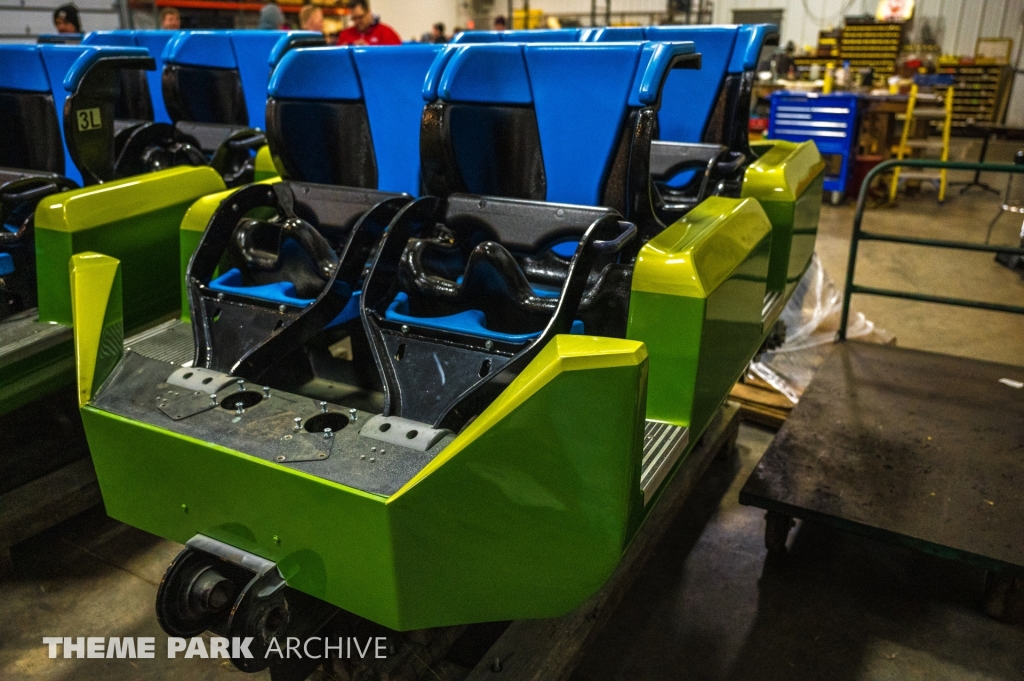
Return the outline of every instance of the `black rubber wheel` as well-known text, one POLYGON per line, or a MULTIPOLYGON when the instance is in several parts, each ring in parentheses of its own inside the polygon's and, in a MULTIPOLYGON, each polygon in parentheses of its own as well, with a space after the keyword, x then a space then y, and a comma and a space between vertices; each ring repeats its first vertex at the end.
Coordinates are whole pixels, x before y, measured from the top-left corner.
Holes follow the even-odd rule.
POLYGON ((765 517, 766 522, 765 531, 765 545, 768 552, 769 556, 781 556, 787 554, 786 544, 789 532, 794 523, 791 517, 780 513, 769 511, 765 517))
POLYGON ((175 559, 165 573, 158 589, 156 601, 156 613, 159 624, 168 635, 185 638, 197 636, 228 616, 237 588, 233 583, 222 576, 216 571, 220 564, 216 559, 190 548, 186 547, 175 559), (200 579, 209 579, 213 574, 222 585, 214 591, 213 599, 201 604, 196 603, 195 590, 200 579))

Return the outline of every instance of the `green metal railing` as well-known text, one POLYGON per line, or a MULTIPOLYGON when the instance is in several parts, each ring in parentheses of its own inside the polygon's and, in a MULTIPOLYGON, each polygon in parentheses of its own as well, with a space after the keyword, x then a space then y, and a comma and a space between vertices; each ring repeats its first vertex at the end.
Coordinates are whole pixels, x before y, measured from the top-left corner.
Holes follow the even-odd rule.
POLYGON ((862 223, 869 187, 877 176, 897 166, 921 169, 939 169, 1024 174, 1024 165, 1012 164, 993 164, 970 162, 945 162, 927 159, 894 160, 879 163, 868 173, 861 186, 856 207, 845 284, 838 340, 843 342, 846 338, 851 295, 856 294, 865 294, 1018 314, 1024 314, 1024 306, 1007 305, 957 298, 924 294, 858 285, 854 282, 855 268, 860 241, 876 241, 952 249, 1024 255, 1024 248, 1007 247, 969 242, 899 236, 863 231, 862 223))

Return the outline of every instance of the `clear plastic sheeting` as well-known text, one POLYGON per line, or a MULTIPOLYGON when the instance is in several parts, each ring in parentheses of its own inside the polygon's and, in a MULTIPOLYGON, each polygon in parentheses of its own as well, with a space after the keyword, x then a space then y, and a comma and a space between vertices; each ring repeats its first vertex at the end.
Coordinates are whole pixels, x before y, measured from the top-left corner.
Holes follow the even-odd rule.
MULTIPOLYGON (((795 402, 810 382, 814 374, 824 361, 829 343, 834 343, 839 326, 842 304, 842 293, 824 270, 816 253, 811 263, 780 316, 786 327, 786 340, 782 346, 770 352, 763 353, 757 362, 751 364, 751 371, 795 402)), ((891 343, 896 340, 893 335, 878 327, 861 313, 851 310, 851 318, 847 328, 847 337, 880 343, 891 343)))

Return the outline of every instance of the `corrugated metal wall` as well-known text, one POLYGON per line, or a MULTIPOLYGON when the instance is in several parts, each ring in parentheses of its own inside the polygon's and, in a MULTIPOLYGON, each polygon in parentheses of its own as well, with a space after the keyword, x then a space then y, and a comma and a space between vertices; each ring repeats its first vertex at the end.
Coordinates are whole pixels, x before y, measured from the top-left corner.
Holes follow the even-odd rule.
MULTIPOLYGON (((53 33, 52 11, 70 0, 0 0, 0 40, 7 42, 35 42, 37 35, 53 33)), ((79 10, 83 31, 118 29, 120 25, 117 6, 114 0, 74 0, 75 5, 79 10)))
MULTIPOLYGON (((1014 59, 1019 55, 1024 31, 1024 0, 917 0, 912 35, 914 39, 925 24, 929 24, 944 52, 950 54, 973 54, 978 37, 1008 37, 1014 39, 1014 59)), ((799 46, 816 44, 818 31, 841 25, 844 16, 858 14, 873 14, 877 5, 875 0, 716 0, 715 19, 719 24, 731 22, 733 9, 784 9, 782 42, 792 40, 799 46)))
MULTIPOLYGON (((935 38, 946 54, 973 55, 977 39, 983 37, 1007 37, 1013 40, 1012 62, 1018 70, 1016 75, 1006 120, 1009 124, 1024 125, 1024 76, 1020 73, 1024 43, 1024 0, 916 0, 915 13, 911 37, 915 42, 925 24, 929 25, 935 38)), ((782 42, 793 40, 799 47, 816 44, 818 31, 841 25, 843 16, 858 14, 873 14, 877 5, 876 0, 716 0, 715 21, 719 23, 731 23, 733 10, 748 9, 783 9, 782 42)))

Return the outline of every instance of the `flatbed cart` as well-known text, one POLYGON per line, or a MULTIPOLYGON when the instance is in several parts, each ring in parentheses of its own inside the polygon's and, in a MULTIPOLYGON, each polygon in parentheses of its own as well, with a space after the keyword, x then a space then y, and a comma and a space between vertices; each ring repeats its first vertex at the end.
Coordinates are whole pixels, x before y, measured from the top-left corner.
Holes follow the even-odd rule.
POLYGON ((846 341, 846 323, 852 294, 867 294, 1024 315, 1023 307, 862 286, 853 282, 860 241, 883 241, 921 246, 998 253, 1023 253, 1024 249, 964 242, 896 236, 866 231, 861 227, 868 188, 875 176, 897 167, 1023 173, 1024 166, 894 159, 871 170, 862 185, 855 215, 838 342, 739 494, 740 503, 767 510, 765 542, 770 556, 783 554, 793 519, 810 520, 977 566, 988 571, 985 609, 991 616, 1015 618, 1024 602, 1024 544, 1020 521, 1024 518, 1024 392, 1024 368, 910 349, 846 341))

